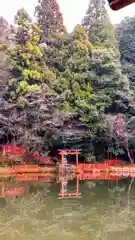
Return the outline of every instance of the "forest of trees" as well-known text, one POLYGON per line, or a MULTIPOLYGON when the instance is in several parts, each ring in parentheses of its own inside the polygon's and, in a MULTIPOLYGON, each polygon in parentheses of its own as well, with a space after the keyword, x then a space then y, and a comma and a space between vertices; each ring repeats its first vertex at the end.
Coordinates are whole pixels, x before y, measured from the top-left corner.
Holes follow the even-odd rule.
POLYGON ((135 121, 135 62, 134 58, 135 48, 135 17, 125 19, 119 25, 113 26, 110 20, 106 9, 104 0, 90 0, 87 12, 82 20, 82 24, 75 26, 72 33, 68 33, 58 4, 56 0, 40 0, 35 9, 35 21, 34 23, 25 9, 18 10, 14 19, 14 24, 12 27, 1 15, 0 20, 0 144, 4 143, 17 144, 21 146, 27 145, 29 152, 39 151, 42 155, 59 148, 81 148, 84 155, 88 161, 95 158, 99 161, 109 152, 117 155, 130 149, 135 147, 134 131, 135 121))

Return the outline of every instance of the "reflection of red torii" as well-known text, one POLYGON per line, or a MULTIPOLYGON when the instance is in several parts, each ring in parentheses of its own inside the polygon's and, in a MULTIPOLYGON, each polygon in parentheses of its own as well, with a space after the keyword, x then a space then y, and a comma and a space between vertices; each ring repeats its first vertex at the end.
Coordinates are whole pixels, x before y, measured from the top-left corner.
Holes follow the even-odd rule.
POLYGON ((67 190, 68 180, 69 180, 67 176, 67 178, 63 176, 60 181, 61 186, 59 187, 61 187, 60 192, 58 195, 59 197, 59 199, 66 198, 79 198, 81 197, 81 193, 79 193, 79 176, 76 177, 76 192, 67 192, 67 190))
MULTIPOLYGON (((72 193, 74 192, 67 192, 68 178, 65 178, 63 175, 60 181, 61 185, 61 188, 59 196, 58 194, 59 198, 80 198, 81 194, 79 192, 79 179, 77 175, 76 188, 76 192, 72 193)), ((76 155, 76 167, 77 169, 79 164, 78 157, 79 153, 80 155, 80 151, 76 149, 67 149, 63 150, 59 150, 59 154, 61 155, 61 171, 59 171, 59 175, 62 170, 63 173, 63 170, 67 169, 68 164, 67 163, 67 159, 65 159, 65 156, 70 155, 76 155)))
POLYGON ((64 176, 60 177, 59 175, 60 181, 59 179, 60 185, 60 193, 58 195, 59 199, 72 198, 79 198, 81 197, 81 193, 79 191, 79 181, 90 180, 109 180, 107 181, 111 180, 112 182, 112 180, 116 181, 120 180, 120 176, 119 175, 115 173, 116 174, 104 172, 99 172, 95 173, 91 172, 85 172, 85 173, 77 175, 76 177, 76 192, 68 192, 67 188, 68 184, 68 180, 72 180, 75 179, 73 176, 73 178, 70 176, 64 176))

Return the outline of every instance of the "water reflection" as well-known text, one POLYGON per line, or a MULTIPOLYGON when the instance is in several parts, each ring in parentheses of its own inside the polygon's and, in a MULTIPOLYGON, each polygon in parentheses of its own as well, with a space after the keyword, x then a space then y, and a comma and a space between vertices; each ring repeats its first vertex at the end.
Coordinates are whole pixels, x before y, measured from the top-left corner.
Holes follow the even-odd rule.
POLYGON ((33 240, 42 239, 50 240, 54 239, 58 240, 63 239, 70 240, 112 240, 116 239, 123 240, 134 240, 135 232, 134 226, 135 222, 135 192, 134 179, 118 179, 118 176, 106 175, 98 176, 98 180, 95 179, 97 174, 93 174, 85 176, 66 175, 48 174, 45 176, 41 174, 34 174, 20 174, 15 177, 9 178, 5 178, 0 184, 0 193, 1 197, 0 202, 0 239, 5 240, 9 239, 16 240, 33 240), (61 197, 65 198, 65 193, 77 194, 76 199, 58 199, 61 197), (65 185, 63 196, 59 196, 61 195, 64 183, 65 185), (82 198, 78 197, 77 193, 81 193, 82 198))
MULTIPOLYGON (((59 199, 66 198, 79 198, 83 195, 82 194, 79 187, 84 181, 85 183, 89 189, 95 187, 95 186, 97 182, 102 184, 104 179, 108 184, 110 180, 110 185, 114 184, 114 182, 116 186, 120 180, 125 178, 119 175, 119 173, 96 172, 95 172, 88 172, 81 174, 69 173, 65 174, 49 173, 24 173, 16 174, 13 176, 8 176, 10 175, 4 177, 4 182, 1 178, 0 187, 0 197, 19 196, 25 195, 29 193, 29 188, 34 185, 36 185, 38 190, 39 185, 43 184, 44 187, 48 183, 50 183, 52 187, 54 183, 55 186, 59 186, 59 192, 57 196, 59 199), (74 189, 70 187, 72 182, 74 182, 74 189)), ((133 177, 129 188, 130 190, 133 181, 133 177)))
POLYGON ((68 181, 72 179, 72 174, 71 176, 65 175, 67 176, 61 176, 60 179, 60 192, 58 196, 59 196, 59 199, 64 198, 79 198, 81 197, 81 193, 79 191, 79 179, 80 181, 78 174, 76 177, 76 189, 75 187, 74 191, 68 191, 68 181))

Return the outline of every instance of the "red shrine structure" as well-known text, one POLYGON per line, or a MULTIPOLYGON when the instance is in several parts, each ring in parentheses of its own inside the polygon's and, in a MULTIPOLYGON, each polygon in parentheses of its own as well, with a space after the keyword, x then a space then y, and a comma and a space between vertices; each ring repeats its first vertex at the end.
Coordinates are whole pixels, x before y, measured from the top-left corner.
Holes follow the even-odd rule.
POLYGON ((76 187, 75 192, 68 192, 68 181, 69 179, 67 175, 67 177, 65 176, 61 178, 60 181, 60 193, 58 194, 58 198, 60 199, 71 198, 69 199, 73 198, 71 199, 76 198, 81 198, 81 193, 79 191, 79 176, 76 177, 76 187))
POLYGON ((69 178, 66 173, 66 176, 63 176, 63 172, 64 173, 70 172, 72 166, 69 163, 68 165, 68 161, 67 156, 70 155, 75 155, 76 157, 76 167, 77 169, 79 165, 78 156, 80 154, 80 150, 78 149, 67 149, 61 150, 60 148, 59 153, 61 156, 59 167, 60 191, 59 196, 58 194, 59 199, 72 198, 79 198, 81 197, 81 193, 79 193, 79 176, 77 176, 76 181, 76 188, 75 192, 68 192, 68 182, 69 178))
POLYGON ((61 172, 65 171, 69 169, 70 171, 71 166, 72 165, 68 164, 67 156, 70 155, 75 155, 76 157, 76 168, 78 168, 79 164, 78 155, 80 154, 80 150, 78 149, 65 149, 63 150, 59 149, 59 153, 61 156, 59 168, 59 172, 61 172))

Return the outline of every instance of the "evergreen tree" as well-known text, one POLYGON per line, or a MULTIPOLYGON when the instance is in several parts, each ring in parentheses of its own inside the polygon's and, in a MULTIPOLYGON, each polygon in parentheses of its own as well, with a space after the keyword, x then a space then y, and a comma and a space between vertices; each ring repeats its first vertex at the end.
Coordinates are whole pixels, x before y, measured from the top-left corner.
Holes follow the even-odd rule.
POLYGON ((133 92, 133 100, 131 104, 130 105, 130 109, 129 107, 128 112, 127 127, 130 129, 127 129, 128 133, 129 146, 130 148, 134 148, 135 140, 134 133, 133 129, 134 131, 135 117, 134 119, 135 111, 135 100, 134 96, 135 92, 135 62, 134 58, 135 54, 135 17, 129 18, 130 17, 126 18, 121 22, 121 23, 116 26, 117 40, 118 38, 120 52, 121 56, 121 61, 123 73, 127 75, 129 79, 130 83, 130 87, 133 92))
POLYGON ((135 17, 131 17, 133 18, 125 18, 120 24, 116 26, 117 40, 118 38, 120 52, 121 56, 121 60, 123 71, 123 73, 127 74, 128 78, 129 77, 131 89, 135 92, 135 58, 134 60, 135 52, 135 17))
POLYGON ((110 45, 114 47, 115 43, 116 45, 116 40, 114 32, 114 28, 110 21, 105 5, 105 1, 103 0, 90 0, 87 12, 86 11, 86 15, 83 20, 82 23, 88 35, 90 41, 94 44, 103 44, 107 46, 110 45))
POLYGON ((9 39, 11 35, 11 32, 10 27, 7 21, 2 17, 0 17, 0 95, 2 95, 4 91, 6 84, 7 86, 8 78, 11 77, 10 74, 8 61, 7 54, 7 48, 8 48, 10 44, 9 39))
POLYGON ((125 111, 129 102, 129 81, 127 77, 122 74, 120 60, 120 55, 117 42, 116 40, 114 28, 110 21, 105 5, 105 0, 90 0, 89 7, 86 15, 83 20, 83 25, 87 32, 90 40, 93 44, 92 59, 91 69, 90 73, 93 80, 93 85, 95 92, 101 96, 106 102, 107 107, 108 111, 114 112, 125 111))
POLYGON ((8 39, 8 35, 10 31, 9 30, 9 25, 7 21, 2 17, 0 17, 0 44, 4 43, 5 44, 6 44, 8 39))
POLYGON ((129 80, 126 76, 122 74, 120 61, 115 52, 112 48, 96 47, 94 49, 93 47, 92 58, 91 68, 90 75, 92 80, 93 78, 93 87, 95 94, 98 94, 103 99, 106 104, 106 109, 108 109, 107 112, 116 113, 127 110, 130 98, 129 84, 129 80))
POLYGON ((63 19, 62 15, 60 11, 59 4, 58 6, 57 0, 39 0, 39 3, 37 7, 36 8, 35 13, 38 23, 39 26, 41 30, 41 42, 45 42, 48 43, 57 37, 57 36, 62 35, 66 32, 66 29, 63 23, 63 19))
POLYGON ((26 144, 29 150, 33 152, 39 150, 41 154, 50 147, 53 136, 57 137, 62 125, 63 121, 61 121, 61 114, 59 114, 58 108, 60 107, 61 101, 61 96, 56 93, 53 89, 53 85, 56 80, 55 74, 50 70, 48 68, 44 61, 43 56, 44 51, 40 45, 40 32, 39 28, 36 24, 32 22, 27 13, 24 9, 20 9, 15 17, 16 29, 15 42, 15 46, 9 50, 9 59, 11 72, 13 77, 9 79, 9 83, 5 94, 5 98, 8 102, 6 111, 3 112, 3 117, 0 121, 4 120, 7 122, 10 118, 10 128, 8 131, 13 139, 13 134, 16 138, 16 143, 22 146, 26 144))
MULTIPOLYGON (((105 115, 102 117, 106 120, 107 114, 128 113, 132 99, 131 92, 129 86, 129 80, 126 75, 122 74, 122 67, 120 61, 120 55, 113 25, 111 23, 107 12, 104 0, 90 0, 89 6, 86 15, 83 20, 82 24, 88 34, 89 40, 92 42, 93 46, 92 52, 91 63, 89 70, 90 77, 92 82, 93 90, 94 94, 99 96, 103 104, 104 102, 105 111, 105 115)), ((101 141, 105 142, 106 136, 106 130, 101 124, 99 132, 96 138, 96 141, 100 147, 101 141)), ((110 143, 113 144, 113 142, 110 143)))
POLYGON ((59 91, 65 92, 65 96, 66 100, 64 107, 70 111, 68 112, 74 113, 77 118, 82 122, 86 123, 87 127, 92 130, 92 126, 99 121, 100 115, 104 108, 103 104, 98 96, 94 94, 91 79, 89 76, 89 69, 91 64, 92 44, 89 42, 88 37, 83 27, 78 25, 74 30, 72 34, 69 39, 68 50, 68 54, 65 54, 64 61, 63 60, 64 71, 59 77, 58 83, 56 87, 59 91))
POLYGON ((64 70, 62 66, 63 57, 64 57, 66 49, 65 46, 67 42, 68 37, 66 29, 63 23, 63 18, 58 4, 56 0, 50 0, 52 1, 46 0, 40 0, 35 12, 37 20, 38 26, 39 26, 41 30, 40 35, 41 37, 40 42, 41 42, 40 46, 42 46, 44 50, 44 55, 43 57, 44 61, 47 65, 56 75, 58 77, 60 77, 56 74, 64 70))
POLYGON ((20 9, 22 10, 19 10, 15 18, 15 24, 16 22, 18 28, 17 29, 15 40, 16 40, 16 44, 10 52, 10 62, 13 78, 9 80, 9 92, 14 100, 16 99, 27 92, 37 92, 41 91, 42 87, 43 84, 53 80, 55 79, 55 75, 47 68, 42 60, 43 55, 43 51, 41 47, 39 46, 40 38, 40 31, 38 27, 35 23, 32 23, 27 13, 24 9, 20 9))
MULTIPOLYGON (((38 150, 43 154, 55 143, 58 147, 61 140, 66 136, 65 142, 71 147, 75 146, 90 151, 95 151, 96 154, 104 155, 104 147, 107 148, 112 142, 113 136, 108 136, 103 123, 107 123, 107 117, 116 117, 121 111, 127 121, 127 113, 132 104, 134 104, 129 86, 129 81, 125 73, 129 76, 132 88, 134 87, 134 63, 132 54, 134 41, 133 42, 134 21, 127 21, 127 26, 124 21, 117 29, 123 67, 123 75, 121 70, 120 55, 117 45, 114 29, 109 19, 105 6, 104 0, 91 0, 89 6, 87 13, 83 20, 83 26, 77 25, 72 34, 68 34, 64 25, 62 15, 56 0, 40 0, 36 10, 37 24, 32 22, 27 12, 23 9, 19 10, 15 18, 16 27, 9 27, 7 22, 2 18, 0 18, 0 79, 4 84, 1 92, 4 93, 0 98, 0 110, 1 108, 0 123, 1 128, 0 135, 0 139, 5 138, 6 134, 9 135, 12 143, 14 137, 19 145, 23 146, 27 137, 27 143, 28 147, 31 152, 38 150), (10 80, 7 85, 3 80, 3 75, 6 80, 10 80), (5 58, 7 51, 9 54, 9 61, 5 58), (123 41, 121 34, 126 34, 123 41), (11 30, 13 30, 13 38, 12 38, 11 30), (126 64, 130 59, 130 65, 126 64), (128 32, 130 40, 128 42, 128 32), (96 153, 96 149, 101 153, 96 153)), ((126 135, 126 144, 128 144, 128 134, 126 135)))

